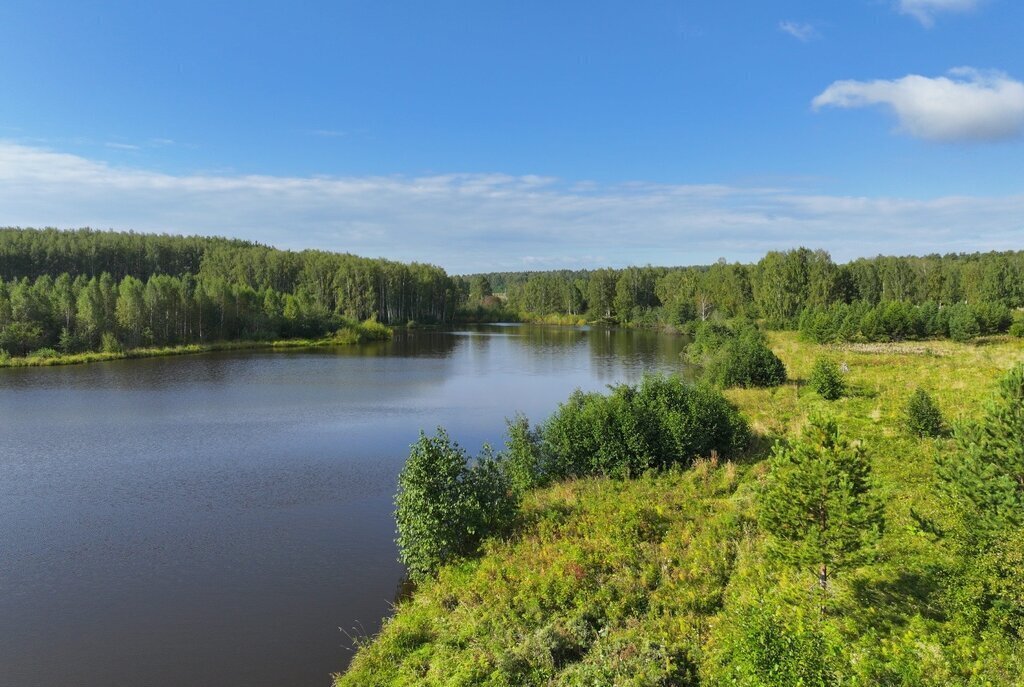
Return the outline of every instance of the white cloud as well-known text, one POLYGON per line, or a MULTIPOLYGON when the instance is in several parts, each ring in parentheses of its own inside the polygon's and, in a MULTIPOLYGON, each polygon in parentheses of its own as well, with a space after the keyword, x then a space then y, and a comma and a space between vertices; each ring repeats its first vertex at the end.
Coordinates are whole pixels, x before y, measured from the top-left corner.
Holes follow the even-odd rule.
POLYGON ((1024 84, 1000 72, 985 72, 963 66, 950 71, 948 76, 931 78, 913 74, 896 80, 857 81, 853 80, 835 82, 813 100, 813 108, 832 107, 851 108, 878 105, 888 106, 897 115, 900 130, 913 136, 934 141, 993 141, 1018 136, 1024 129, 1024 84))
POLYGON ((910 15, 917 19, 923 26, 930 27, 934 24, 934 15, 943 12, 967 12, 972 11, 980 5, 983 0, 899 0, 898 8, 902 13, 910 15))
POLYGON ((114 166, 73 155, 0 141, 0 225, 114 228, 125 230, 235 236, 287 248, 317 248, 439 264, 454 272, 639 264, 707 264, 724 255, 731 260, 757 260, 765 251, 804 245, 829 249, 837 259, 882 253, 946 252, 1021 248, 1024 195, 997 197, 952 197, 918 200, 798 194, 781 188, 690 185, 572 183, 544 177, 491 174, 453 174, 418 177, 281 177, 261 175, 198 174, 176 175, 114 166))
POLYGON ((807 42, 820 37, 820 35, 816 28, 810 23, 790 21, 781 21, 778 26, 779 30, 784 32, 803 42, 807 42))

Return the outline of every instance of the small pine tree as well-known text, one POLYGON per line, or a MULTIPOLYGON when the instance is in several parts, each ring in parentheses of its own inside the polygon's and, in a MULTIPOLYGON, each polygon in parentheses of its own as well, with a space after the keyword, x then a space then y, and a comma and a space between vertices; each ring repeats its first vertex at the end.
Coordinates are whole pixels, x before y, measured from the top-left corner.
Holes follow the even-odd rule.
POLYGON ((814 418, 805 430, 802 438, 788 447, 777 445, 772 460, 772 468, 760 498, 759 521, 770 538, 770 552, 780 561, 815 571, 823 595, 827 594, 829 581, 836 572, 860 563, 868 558, 883 529, 882 507, 871 491, 869 461, 862 446, 840 435, 835 419, 814 418))
POLYGON ((842 397, 846 391, 846 386, 839 367, 832 359, 825 357, 818 357, 813 366, 808 381, 810 387, 825 399, 831 401, 842 397))
POLYGON ((923 437, 938 437, 944 432, 944 422, 941 412, 930 395, 919 387, 909 398, 905 407, 905 416, 904 420, 907 430, 913 435, 923 437))
POLYGON ((970 307, 964 304, 959 304, 950 307, 948 323, 950 338, 958 342, 968 342, 981 334, 979 323, 974 313, 970 307))

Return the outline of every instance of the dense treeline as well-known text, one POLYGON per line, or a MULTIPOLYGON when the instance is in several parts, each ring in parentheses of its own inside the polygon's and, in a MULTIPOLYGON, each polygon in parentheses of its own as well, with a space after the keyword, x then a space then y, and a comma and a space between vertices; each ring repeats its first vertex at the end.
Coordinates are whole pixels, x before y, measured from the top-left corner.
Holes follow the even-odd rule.
MULTIPOLYGON (((489 294, 504 292, 509 308, 541 317, 557 314, 586 314, 589 320, 612 320, 623 323, 676 325, 713 316, 761 318, 769 328, 794 329, 805 311, 824 311, 838 304, 855 304, 868 309, 893 303, 921 306, 932 304, 939 311, 955 304, 990 304, 1009 309, 1024 307, 1024 252, 931 255, 923 257, 880 257, 859 259, 846 264, 835 264, 826 251, 802 248, 783 252, 770 252, 755 265, 731 264, 722 260, 710 266, 678 268, 636 267, 575 272, 498 273, 469 276, 469 305, 473 306, 489 294)), ((939 327, 933 335, 946 335, 939 327)))
POLYGON ((374 319, 386 323, 451 321, 460 298, 459 283, 437 267, 317 251, 284 251, 241 241, 115 232, 1 229, 0 234, 0 349, 14 356, 52 348, 64 353, 145 345, 161 346, 220 340, 321 336, 337 329, 344 321, 374 319))
POLYGON ((873 306, 863 301, 851 303, 835 303, 825 308, 808 308, 802 313, 798 329, 807 340, 819 343, 860 341, 873 342, 931 338, 951 338, 957 341, 968 341, 977 336, 1008 332, 1024 336, 1020 328, 1024 321, 1021 314, 1015 315, 1004 303, 985 301, 970 303, 955 303, 944 308, 933 302, 917 305, 901 301, 894 301, 873 306))

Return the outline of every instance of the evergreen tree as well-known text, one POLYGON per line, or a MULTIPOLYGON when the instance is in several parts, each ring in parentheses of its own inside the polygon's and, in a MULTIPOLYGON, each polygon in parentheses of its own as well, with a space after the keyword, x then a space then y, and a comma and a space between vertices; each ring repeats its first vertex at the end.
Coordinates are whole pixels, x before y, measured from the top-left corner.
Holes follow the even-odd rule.
POLYGON ((883 528, 882 507, 871 491, 869 460, 862 446, 843 437, 835 420, 817 417, 811 420, 801 439, 789 446, 777 445, 773 454, 770 473, 760 499, 759 522, 770 539, 770 551, 779 561, 814 571, 823 594, 827 594, 829 582, 834 575, 866 561, 870 556, 883 528))
POLYGON ((816 359, 808 379, 808 385, 826 400, 836 400, 845 394, 846 388, 839 366, 830 358, 822 356, 816 359))
POLYGON ((944 423, 940 410, 932 398, 925 390, 918 388, 909 398, 905 407, 905 425, 908 431, 915 436, 928 437, 937 437, 943 433, 944 423))

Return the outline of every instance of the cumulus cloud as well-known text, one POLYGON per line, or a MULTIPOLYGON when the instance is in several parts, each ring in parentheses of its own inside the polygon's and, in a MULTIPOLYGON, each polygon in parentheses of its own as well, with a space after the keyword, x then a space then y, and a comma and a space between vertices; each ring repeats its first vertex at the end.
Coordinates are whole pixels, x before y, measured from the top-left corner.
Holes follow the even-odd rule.
POLYGON ((981 4, 982 0, 899 0, 898 9, 903 13, 915 17, 923 26, 930 27, 934 24, 934 16, 939 13, 946 12, 968 12, 974 10, 981 4))
POLYGON ((787 21, 781 21, 778 26, 779 30, 792 36, 802 42, 807 42, 820 37, 820 34, 812 24, 803 22, 787 21))
POLYGON ((640 264, 708 264, 723 255, 731 260, 756 260, 766 251, 804 245, 827 248, 838 259, 881 253, 914 253, 923 245, 936 252, 1019 248, 1024 196, 993 198, 959 197, 919 200, 798 194, 782 188, 690 185, 572 183, 547 177, 494 174, 452 174, 415 177, 289 177, 260 175, 170 174, 111 165, 74 155, 0 141, 0 225, 114 228, 125 230, 235 236, 285 248, 317 248, 439 264, 453 272, 640 264))
POLYGON ((933 78, 917 75, 909 75, 900 79, 867 81, 848 80, 835 82, 813 100, 814 109, 826 107, 853 108, 880 105, 890 108, 896 114, 900 130, 915 137, 942 142, 971 141, 994 141, 1018 136, 1024 129, 1024 84, 1000 72, 961 67, 950 71, 948 75, 933 78))

